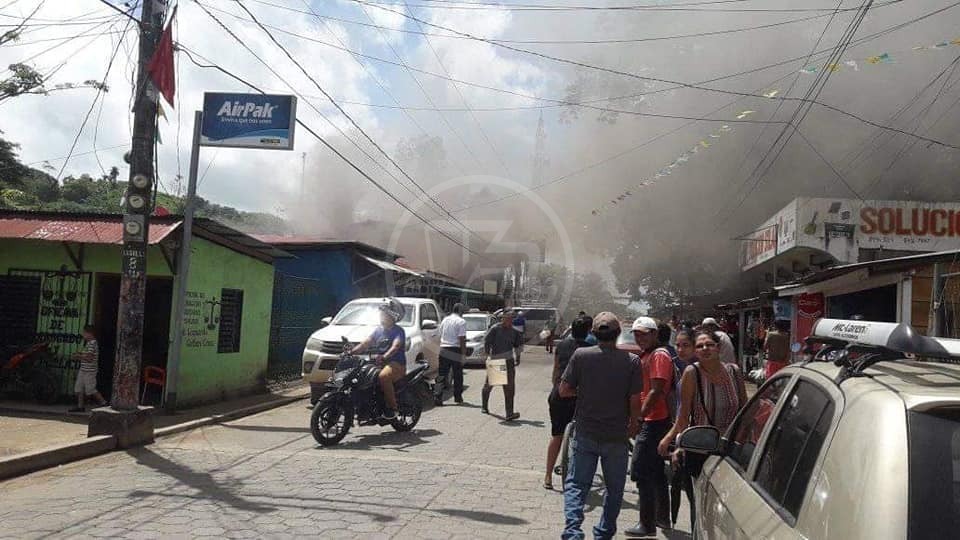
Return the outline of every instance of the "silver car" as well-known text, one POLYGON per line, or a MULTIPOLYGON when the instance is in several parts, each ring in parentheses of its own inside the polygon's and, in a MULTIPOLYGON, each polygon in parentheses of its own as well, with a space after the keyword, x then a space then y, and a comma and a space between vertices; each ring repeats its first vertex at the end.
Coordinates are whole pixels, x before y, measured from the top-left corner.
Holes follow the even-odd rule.
POLYGON ((485 365, 486 356, 484 352, 484 340, 489 328, 497 322, 490 313, 482 312, 468 312, 462 316, 467 324, 466 349, 465 365, 485 365))
POLYGON ((710 455, 695 486, 695 537, 708 539, 803 538, 819 539, 956 538, 960 535, 960 365, 960 340, 929 338, 915 333, 908 325, 820 319, 810 340, 822 343, 837 362, 817 361, 786 367, 766 382, 749 402, 724 436, 712 427, 689 428, 680 438, 681 449, 710 455))

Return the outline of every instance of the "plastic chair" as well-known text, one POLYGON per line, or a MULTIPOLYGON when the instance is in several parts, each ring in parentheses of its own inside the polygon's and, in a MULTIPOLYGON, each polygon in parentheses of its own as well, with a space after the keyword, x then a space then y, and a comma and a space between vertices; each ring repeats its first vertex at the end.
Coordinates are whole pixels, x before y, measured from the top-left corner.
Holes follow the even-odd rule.
POLYGON ((144 385, 140 403, 143 404, 146 397, 148 386, 153 385, 159 387, 160 395, 160 406, 163 406, 165 401, 165 385, 166 375, 164 369, 154 366, 148 366, 144 368, 144 385))

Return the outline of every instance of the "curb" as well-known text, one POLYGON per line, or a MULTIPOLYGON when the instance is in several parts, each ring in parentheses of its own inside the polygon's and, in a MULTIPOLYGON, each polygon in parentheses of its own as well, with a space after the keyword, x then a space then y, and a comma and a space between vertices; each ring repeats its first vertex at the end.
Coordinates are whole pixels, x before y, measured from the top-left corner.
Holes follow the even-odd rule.
POLYGON ((32 472, 107 453, 115 449, 117 445, 116 438, 111 435, 102 435, 88 438, 78 443, 68 443, 27 452, 0 459, 0 480, 22 475, 32 472))
MULTIPOLYGON (((4 480, 41 470, 108 453, 118 447, 116 437, 111 435, 89 437, 81 442, 67 443, 17 454, 0 459, 0 480, 4 480)), ((311 397, 307 394, 284 397, 267 402, 166 427, 153 429, 155 438, 181 433, 203 426, 216 424, 235 419, 256 414, 311 397)))
POLYGON ((184 432, 195 428, 219 423, 255 414, 279 407, 301 400, 309 398, 309 394, 299 395, 286 397, 220 414, 217 414, 202 418, 162 428, 156 428, 154 431, 154 437, 162 437, 184 432))

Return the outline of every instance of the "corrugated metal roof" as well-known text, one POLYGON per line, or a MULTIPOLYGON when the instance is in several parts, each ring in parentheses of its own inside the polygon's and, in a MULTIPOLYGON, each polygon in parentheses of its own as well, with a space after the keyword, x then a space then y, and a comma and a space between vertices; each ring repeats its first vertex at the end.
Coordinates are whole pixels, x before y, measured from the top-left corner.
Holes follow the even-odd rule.
POLYGON ((389 262, 378 260, 364 255, 360 255, 366 260, 384 270, 413 275, 419 277, 423 277, 423 274, 414 271, 394 264, 389 262))
MULTIPOLYGON (((47 241, 95 244, 123 244, 122 222, 117 217, 108 217, 96 215, 86 216, 67 214, 61 216, 41 215, 33 216, 23 214, 19 215, 0 215, 0 238, 30 239, 47 241)), ((180 220, 152 219, 149 232, 149 244, 158 244, 180 225, 180 220)))

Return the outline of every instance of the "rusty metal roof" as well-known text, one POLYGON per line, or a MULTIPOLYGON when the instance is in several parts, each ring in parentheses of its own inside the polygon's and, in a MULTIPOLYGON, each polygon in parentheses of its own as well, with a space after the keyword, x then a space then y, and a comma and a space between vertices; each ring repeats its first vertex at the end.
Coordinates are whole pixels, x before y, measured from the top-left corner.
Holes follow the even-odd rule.
MULTIPOLYGON (((67 213, 62 214, 14 212, 0 212, 0 238, 28 239, 58 242, 68 242, 90 244, 123 244, 123 235, 121 217, 116 215, 92 214, 88 215, 67 213)), ((180 225, 180 219, 151 218, 149 233, 149 244, 158 244, 180 225)))
MULTIPOLYGON (((87 244, 108 244, 123 245, 122 215, 113 214, 37 211, 0 210, 0 238, 33 240, 87 244)), ((209 219, 197 217, 194 221, 194 235, 217 243, 235 251, 269 262, 276 258, 288 258, 292 255, 271 245, 262 242, 251 236, 209 219)), ((159 244, 172 234, 179 232, 183 217, 176 215, 150 216, 149 245, 159 244)))

